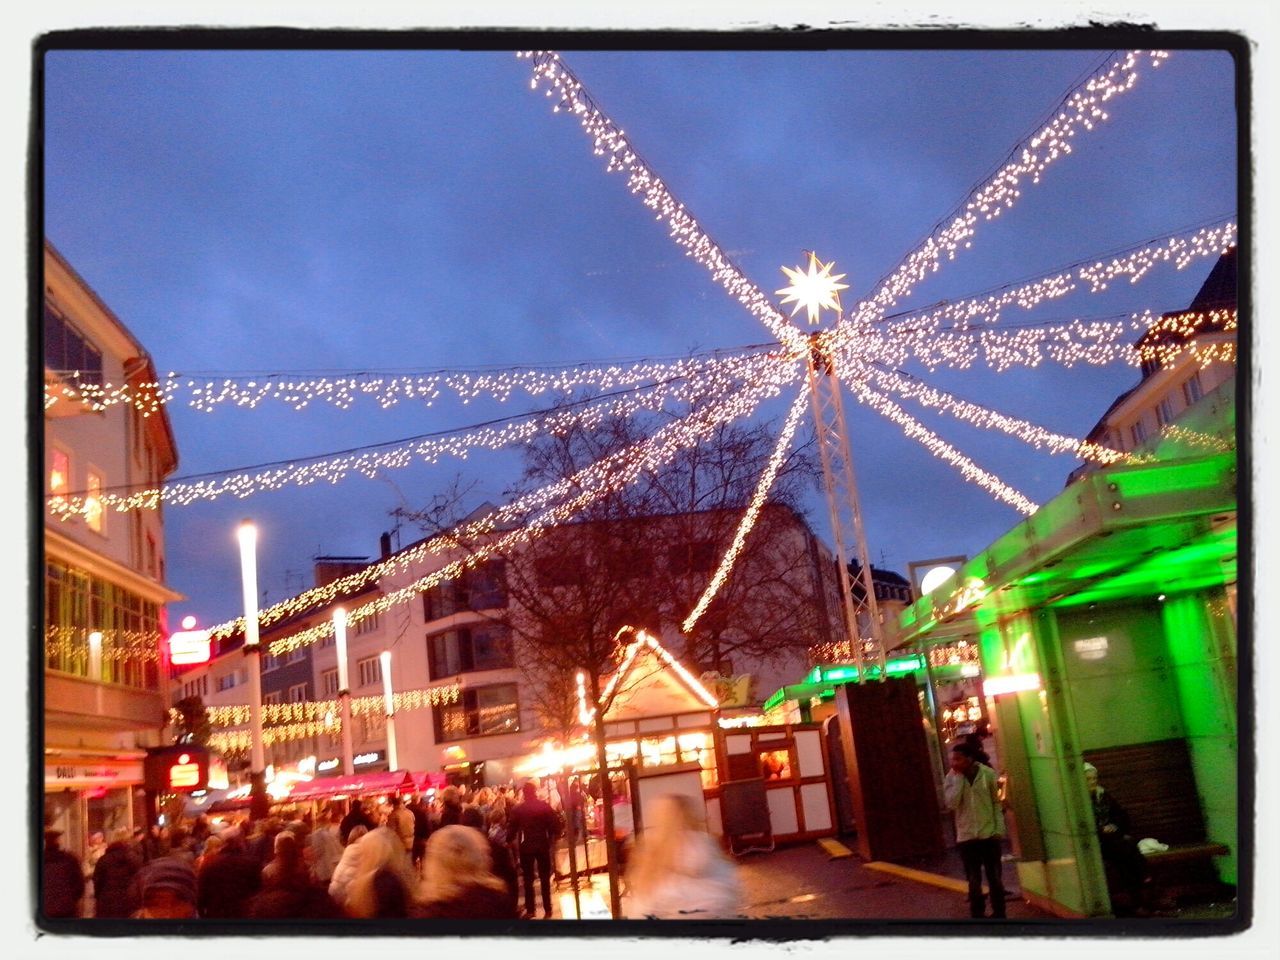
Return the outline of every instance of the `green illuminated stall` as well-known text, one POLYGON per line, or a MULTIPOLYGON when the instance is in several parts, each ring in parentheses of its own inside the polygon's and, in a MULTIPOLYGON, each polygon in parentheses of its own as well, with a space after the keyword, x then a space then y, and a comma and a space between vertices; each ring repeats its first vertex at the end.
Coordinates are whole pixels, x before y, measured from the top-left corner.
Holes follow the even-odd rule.
POLYGON ((1105 916, 1111 909, 1081 765, 1086 758, 1124 750, 1157 753, 1173 745, 1188 761, 1207 838, 1225 844, 1231 853, 1212 861, 1221 881, 1235 883, 1238 850, 1236 668, 1237 473, 1233 447, 1206 453, 1203 446, 1165 446, 1158 461, 1099 470, 1082 478, 966 564, 946 587, 919 600, 901 615, 899 643, 917 652, 962 639, 979 646, 988 711, 994 721, 999 759, 1007 775, 1019 878, 1024 895, 1063 915, 1105 916))

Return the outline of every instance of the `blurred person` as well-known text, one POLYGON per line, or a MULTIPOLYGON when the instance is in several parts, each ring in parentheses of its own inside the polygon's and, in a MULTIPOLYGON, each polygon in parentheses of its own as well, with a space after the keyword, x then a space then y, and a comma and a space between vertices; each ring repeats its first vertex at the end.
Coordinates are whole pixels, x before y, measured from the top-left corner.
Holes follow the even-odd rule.
POLYGON ((1129 815, 1110 793, 1101 786, 1097 769, 1093 764, 1086 762, 1083 766, 1086 784, 1089 791, 1101 856, 1107 869, 1107 881, 1113 909, 1117 916, 1149 914, 1146 892, 1149 873, 1147 862, 1130 830, 1131 825, 1129 815))
POLYGON ((94 904, 94 916, 98 918, 128 918, 140 905, 130 897, 131 883, 143 864, 133 849, 127 828, 122 828, 113 834, 114 838, 97 861, 93 876, 94 904))
POLYGON ((168 830, 168 855, 183 861, 194 867, 195 854, 191 837, 187 830, 181 826, 176 824, 168 830))
POLYGON ((346 889, 355 877, 360 856, 357 845, 370 831, 362 824, 357 824, 352 829, 342 855, 331 878, 328 890, 340 907, 345 900, 346 889))
POLYGON ((528 781, 523 787, 524 799, 509 815, 509 825, 518 854, 524 889, 524 915, 530 918, 536 916, 536 903, 534 897, 534 873, 536 868, 540 885, 545 918, 550 918, 552 911, 550 888, 551 882, 551 851, 557 837, 563 832, 560 817, 546 801, 539 798, 536 785, 528 781))
POLYGON ((348 845, 351 841, 350 835, 353 828, 359 825, 364 827, 366 832, 375 828, 375 824, 365 811, 362 803, 359 799, 353 798, 348 802, 348 813, 341 819, 339 827, 339 838, 344 846, 348 845))
POLYGON ((476 830, 484 839, 489 850, 491 871, 503 881, 514 903, 517 896, 518 882, 515 867, 508 848, 490 837, 485 827, 484 819, 479 806, 464 806, 461 825, 476 830))
POLYGON ((403 805, 401 797, 397 794, 393 794, 389 799, 390 808, 388 812, 386 825, 395 831, 399 837, 407 854, 412 854, 415 825, 415 820, 412 812, 403 805))
POLYGON ((157 858, 142 868, 135 879, 140 907, 132 916, 139 919, 188 919, 197 917, 197 885, 195 872, 191 865, 178 857, 167 856, 157 858))
POLYGON ((386 877, 378 879, 379 872, 387 870, 401 889, 405 903, 417 902, 419 885, 407 852, 398 836, 391 828, 383 826, 371 831, 357 842, 355 859, 349 880, 335 893, 335 886, 338 882, 337 870, 329 891, 348 917, 369 918, 383 915, 390 909, 396 909, 394 900, 388 892, 389 883, 386 877))
POLYGON ((418 796, 408 807, 414 818, 414 829, 411 856, 415 868, 420 870, 427 840, 431 832, 431 819, 425 800, 422 796, 418 796))
POLYGON ((418 914, 430 918, 516 919, 517 915, 515 898, 502 879, 492 872, 489 845, 480 831, 461 825, 448 825, 434 832, 428 840, 424 858, 424 904, 418 914))
POLYGON ((342 918, 342 911, 325 889, 309 885, 305 887, 277 887, 261 890, 247 901, 243 915, 250 919, 295 919, 304 920, 342 918))
POLYGON ((211 850, 207 848, 197 871, 197 908, 202 917, 217 919, 234 919, 246 916, 247 902, 261 889, 262 867, 254 857, 249 854, 237 828, 228 828, 217 838, 222 842, 211 850))
POLYGON ((336 811, 331 811, 329 825, 320 827, 312 831, 307 841, 307 846, 310 872, 313 881, 327 889, 337 865, 340 861, 343 853, 343 847, 338 835, 338 822, 339 816, 336 811))
POLYGON ((460 820, 462 807, 461 792, 457 786, 448 785, 439 793, 440 813, 438 823, 440 827, 459 824, 460 820))
POLYGON ((91 878, 97 862, 106 850, 107 844, 104 833, 100 831, 94 831, 90 836, 86 849, 84 861, 84 867, 86 878, 91 878))
POLYGON ((309 871, 303 857, 303 849, 296 834, 289 830, 283 830, 275 836, 273 843, 274 853, 273 857, 262 869, 262 888, 267 889, 277 887, 304 888, 310 885, 311 881, 309 871))
POLYGON ((61 848, 62 830, 50 828, 44 831, 44 846, 42 866, 42 902, 44 915, 51 918, 79 917, 85 886, 85 878, 79 857, 61 848))
POLYGON ((669 794, 656 797, 646 819, 647 825, 636 846, 626 873, 629 896, 626 915, 633 918, 690 918, 694 919, 734 917, 741 913, 742 890, 736 868, 702 826, 691 798, 669 794))
POLYGON ((1001 843, 1005 830, 998 779, 991 768, 981 763, 972 747, 967 742, 961 741, 952 746, 951 767, 944 779, 944 797, 947 808, 954 813, 957 846, 966 871, 971 918, 984 917, 983 872, 986 876, 993 918, 1002 919, 1006 916, 1005 893, 1002 881, 1002 854, 1001 843))

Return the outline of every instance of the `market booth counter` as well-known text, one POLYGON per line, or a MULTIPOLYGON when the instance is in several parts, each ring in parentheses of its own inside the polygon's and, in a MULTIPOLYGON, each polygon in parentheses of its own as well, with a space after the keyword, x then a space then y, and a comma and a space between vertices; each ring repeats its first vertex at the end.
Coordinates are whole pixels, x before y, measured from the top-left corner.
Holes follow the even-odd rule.
MULTIPOLYGON (((1007 785, 1020 887, 1027 898, 1060 915, 1102 916, 1112 909, 1082 766, 1091 757, 1102 771, 1107 757, 1126 751, 1182 764, 1168 775, 1196 815, 1177 828, 1198 840, 1222 882, 1236 881, 1238 781, 1236 698, 1236 461, 1234 452, 1192 456, 1178 450, 1173 457, 1151 463, 1102 469, 1076 482, 958 571, 951 594, 939 591, 919 601, 901 617, 905 640, 919 649, 964 638, 980 647, 984 676, 983 688, 1007 785)), ((1161 842, 1176 842, 1174 835, 1149 834, 1161 842)), ((1117 781, 1116 796, 1128 786, 1117 781)))

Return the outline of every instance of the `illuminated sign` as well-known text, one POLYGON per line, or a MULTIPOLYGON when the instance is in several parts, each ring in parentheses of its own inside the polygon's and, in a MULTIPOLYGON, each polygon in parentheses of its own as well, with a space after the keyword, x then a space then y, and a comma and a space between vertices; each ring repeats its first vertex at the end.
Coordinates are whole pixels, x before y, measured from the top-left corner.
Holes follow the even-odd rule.
POLYGON ((1106 657, 1109 645, 1107 636, 1100 636, 1073 641, 1073 648, 1082 660, 1098 660, 1106 657))
POLYGON ((383 757, 382 751, 369 752, 358 754, 353 758, 353 765, 357 766, 362 765, 366 765, 380 761, 383 757))
POLYGON ((204 663, 210 661, 210 630, 189 630, 176 632, 169 636, 169 654, 170 662, 175 665, 184 665, 204 663))
POLYGON ((199 785, 201 778, 200 764, 191 762, 190 754, 184 753, 178 757, 178 763, 169 768, 168 779, 169 788, 180 788, 195 787, 199 785))
POLYGON ((335 769, 338 767, 340 762, 338 758, 330 758, 318 762, 316 768, 318 771, 323 772, 335 769))
POLYGON ((989 697, 1003 694, 1035 690, 1041 689, 1041 681, 1038 673, 1030 673, 1005 676, 989 677, 983 683, 983 694, 989 697))

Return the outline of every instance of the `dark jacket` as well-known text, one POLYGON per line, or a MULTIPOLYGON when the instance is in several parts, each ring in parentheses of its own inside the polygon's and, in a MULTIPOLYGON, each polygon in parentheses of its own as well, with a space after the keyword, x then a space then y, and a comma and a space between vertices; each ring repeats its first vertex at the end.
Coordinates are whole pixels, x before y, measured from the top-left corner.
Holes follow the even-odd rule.
POLYGON ((220 852, 204 862, 197 876, 197 906, 201 916, 220 919, 241 918, 246 916, 247 901, 261 889, 262 868, 252 856, 242 854, 220 852))
POLYGON ((525 800, 514 808, 508 819, 510 834, 523 852, 549 850, 557 837, 562 834, 562 822, 559 816, 549 804, 535 797, 525 800))
POLYGON ((1130 819, 1127 813, 1119 803, 1108 792, 1100 788, 1092 796, 1093 809, 1097 831, 1101 834, 1106 826, 1111 825, 1117 828, 1114 832, 1124 835, 1130 832, 1130 819))
POLYGON ((45 849, 43 863, 43 912, 48 917, 78 917, 79 903, 83 895, 85 880, 79 859, 69 852, 61 849, 45 849))
POLYGON ((141 867, 141 863, 135 854, 130 843, 123 841, 115 841, 109 845, 96 864, 93 875, 94 899, 94 915, 98 918, 129 918, 141 905, 133 901, 130 892, 131 882, 141 867))
POLYGON ((513 919, 517 917, 516 902, 513 896, 505 890, 498 890, 478 885, 470 885, 460 894, 452 899, 429 901, 418 911, 418 915, 427 918, 468 919, 513 919))
POLYGON ((362 808, 357 807, 348 812, 341 820, 339 826, 339 836, 344 847, 347 845, 350 832, 357 825, 364 825, 366 829, 372 831, 377 826, 364 812, 362 808))

